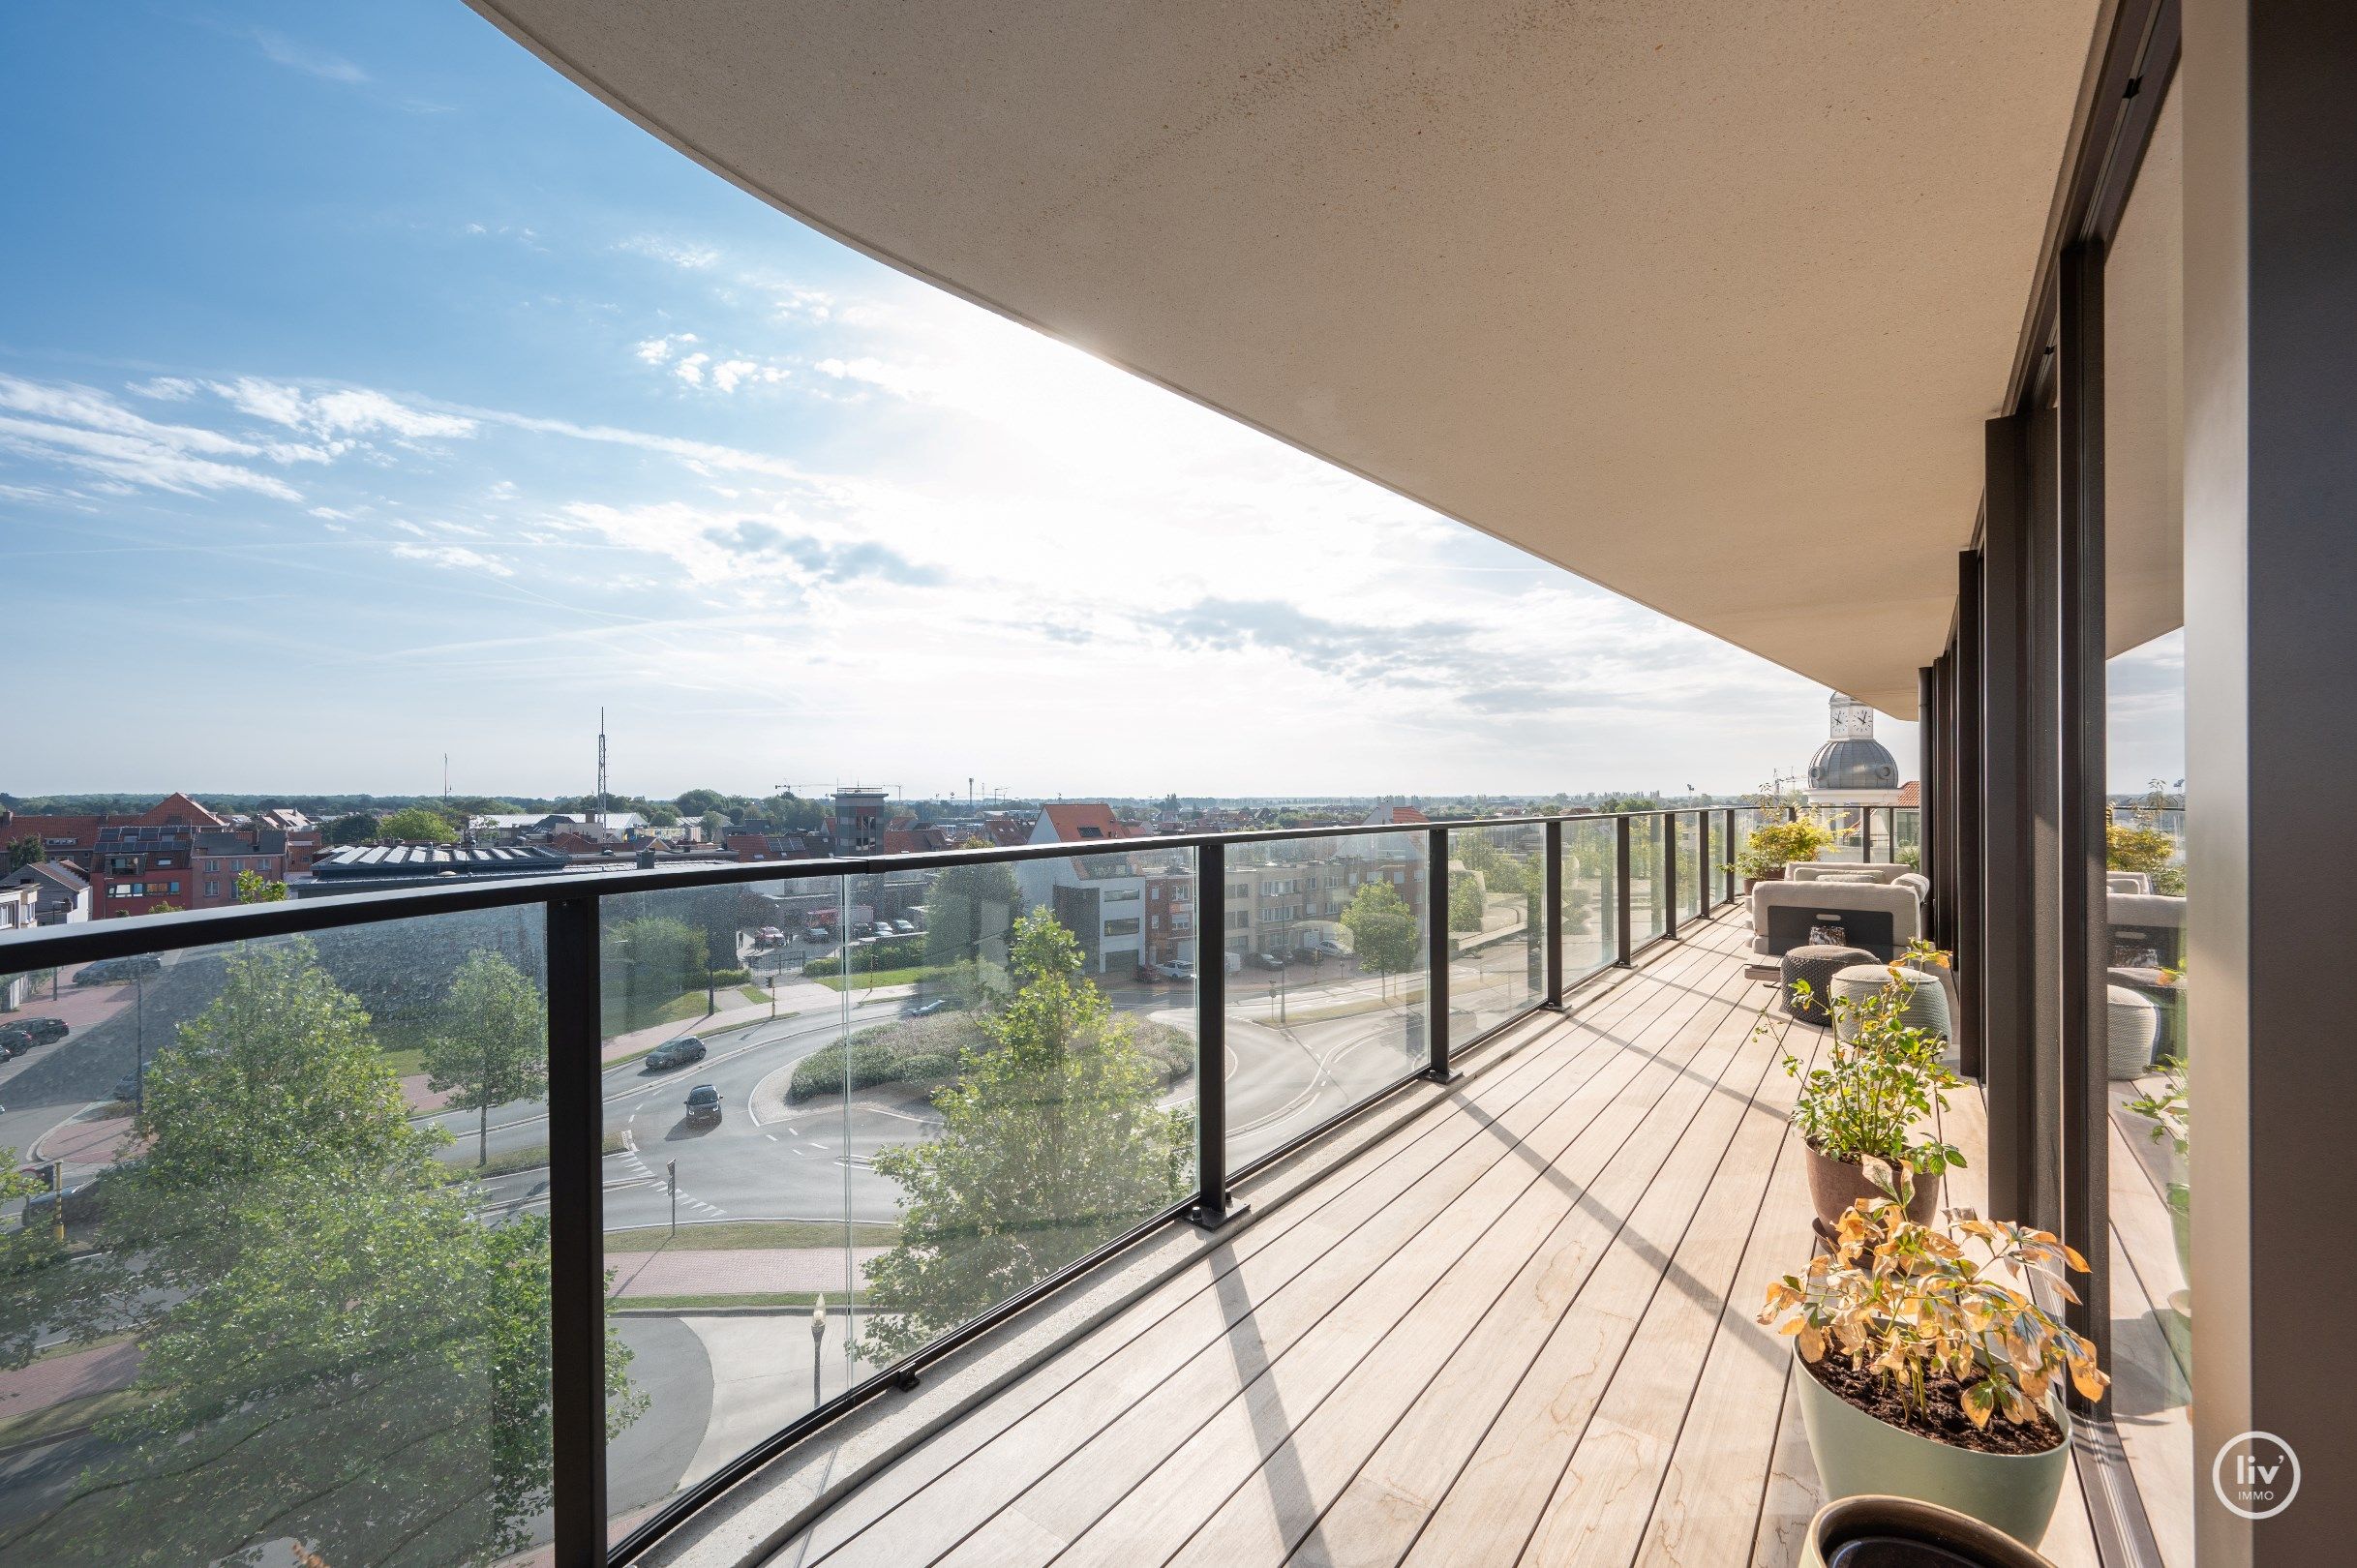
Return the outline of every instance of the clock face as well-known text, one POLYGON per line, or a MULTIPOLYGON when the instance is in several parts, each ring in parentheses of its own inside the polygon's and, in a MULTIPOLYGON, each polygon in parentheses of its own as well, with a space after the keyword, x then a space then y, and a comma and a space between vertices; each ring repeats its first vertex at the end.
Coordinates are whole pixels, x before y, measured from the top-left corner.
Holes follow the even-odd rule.
POLYGON ((1831 734, 1833 739, 1871 739, 1873 732, 1873 710, 1865 705, 1844 699, 1836 701, 1832 709, 1831 734))

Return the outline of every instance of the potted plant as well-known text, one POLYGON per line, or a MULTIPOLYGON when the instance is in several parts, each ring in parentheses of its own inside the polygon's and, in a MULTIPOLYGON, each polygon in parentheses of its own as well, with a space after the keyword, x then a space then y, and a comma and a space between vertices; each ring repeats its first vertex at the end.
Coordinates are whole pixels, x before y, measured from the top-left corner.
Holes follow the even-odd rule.
POLYGON ((2075 1302, 2064 1271, 2087 1272, 2084 1259, 2047 1231, 1969 1218, 1930 1226, 1907 1218, 1905 1169, 1877 1162, 1875 1175, 1889 1184, 1882 1197, 1861 1200, 1841 1216, 1834 1251, 1769 1284, 1761 1320, 1794 1339, 1800 1366, 1796 1384, 1811 1452, 1828 1498, 1886 1493, 1920 1498, 1973 1517, 2035 1547, 2047 1527, 2070 1464, 2070 1420, 2062 1395, 2065 1378, 2092 1401, 2108 1386, 2090 1342, 2038 1307, 2031 1290, 2038 1282, 2075 1302))
POLYGON ((1745 892, 1759 881, 1782 879, 1787 863, 1813 861, 1821 850, 1838 842, 1835 832, 1813 818, 1801 817, 1787 821, 1768 823, 1754 829, 1737 854, 1733 868, 1745 879, 1745 892))
POLYGON ((2050 1560, 1998 1529, 1949 1508, 1905 1496, 1869 1494, 1828 1501, 1813 1518, 1802 1545, 1801 1568, 2054 1568, 2050 1560))
MULTIPOLYGON (((1918 1137, 1916 1129, 1947 1106, 1945 1091, 1960 1082, 1941 1062, 1948 1041, 1939 1032, 1908 1020, 1916 985, 1907 973, 1946 965, 1948 955, 1919 940, 1889 967, 1890 982, 1869 996, 1831 998, 1835 1033, 1825 1040, 1822 1064, 1806 1070, 1792 1116, 1806 1145, 1811 1195, 1823 1232, 1828 1235, 1845 1213, 1882 1191, 1869 1172, 1874 1161, 1910 1171, 1910 1218, 1928 1222, 1937 1207, 1941 1178, 1948 1168, 1966 1165, 1962 1152, 1936 1134, 1918 1137)), ((1782 1062, 1788 1074, 1801 1077, 1805 1065, 1788 1051, 1782 1062)), ((1806 1004, 1813 994, 1805 980, 1793 983, 1797 1002, 1806 1004)))

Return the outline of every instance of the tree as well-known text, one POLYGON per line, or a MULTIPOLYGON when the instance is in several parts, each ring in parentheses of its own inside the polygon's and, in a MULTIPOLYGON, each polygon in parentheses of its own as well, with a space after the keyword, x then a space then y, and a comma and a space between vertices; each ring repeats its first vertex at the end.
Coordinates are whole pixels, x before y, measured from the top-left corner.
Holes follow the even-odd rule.
POLYGON ((287 897, 287 888, 286 883, 269 879, 258 871, 248 869, 237 873, 234 882, 234 900, 240 904, 254 904, 282 901, 287 897))
POLYGON ((925 964, 945 968, 963 962, 1004 968, 1008 961, 1007 939, 1022 898, 1012 867, 1003 862, 952 866, 938 873, 926 893, 925 964))
POLYGON ((1419 920, 1391 884, 1378 882, 1363 885, 1339 920, 1350 936, 1361 967, 1384 977, 1412 970, 1418 960, 1419 920))
POLYGON ((873 1167, 899 1184, 903 1193, 900 1244, 870 1264, 872 1360, 898 1355, 1040 1281, 1181 1199, 1193 1185, 1191 1115, 1156 1107, 1159 1074, 1104 994, 1083 978, 1080 945, 1051 915, 1040 910, 1017 921, 1011 955, 1014 990, 1003 1010, 979 1021, 984 1041, 962 1054, 957 1079, 933 1096, 944 1122, 936 1140, 880 1151, 873 1167))
POLYGON ((431 1091, 449 1094, 452 1108, 478 1110, 478 1166, 487 1163, 488 1111, 492 1106, 534 1099, 544 1093, 547 1080, 546 1001, 536 985, 500 953, 484 949, 469 954, 453 979, 445 1003, 446 1021, 429 1038, 421 1056, 431 1091))
POLYGON ((1468 868, 1462 874, 1451 879, 1448 913, 1449 928, 1451 932, 1479 932, 1483 927, 1486 906, 1486 892, 1481 873, 1468 868))
POLYGON ((706 983, 709 970, 707 934, 681 919, 665 916, 641 916, 617 922, 604 931, 606 980, 644 1006, 659 1006, 706 983))
POLYGON ((327 824, 324 832, 325 841, 332 846, 363 844, 374 841, 380 833, 378 819, 368 812, 353 812, 337 817, 327 824))
POLYGON ((449 843, 458 840, 459 832, 440 813, 419 806, 408 806, 395 811, 383 817, 378 825, 377 838, 389 842, 449 843))
POLYGON ((13 872, 33 864, 45 862, 46 859, 45 846, 37 835, 27 834, 9 843, 7 859, 8 869, 13 872))
POLYGON ((716 811, 725 811, 733 805, 741 803, 739 799, 718 791, 706 788, 690 789, 677 797, 674 803, 679 812, 684 816, 702 816, 716 811))
POLYGON ((726 830, 730 825, 730 819, 716 809, 707 811, 702 815, 701 823, 708 840, 717 840, 726 830))
MULTIPOLYGON (((470 1212, 475 1190, 448 1182, 433 1154, 442 1135, 416 1127, 361 1007, 321 971, 310 943, 298 940, 233 952, 218 998, 151 1061, 135 1131, 143 1153, 108 1176, 104 1244, 75 1266, 88 1304, 70 1320, 137 1339, 144 1354, 122 1408, 99 1422, 100 1455, 31 1519, 0 1527, 0 1556, 54 1565, 249 1561, 261 1544, 286 1539, 326 1562, 490 1560, 521 1550, 549 1500, 548 1221, 524 1214, 491 1224, 470 1212)), ((645 1403, 627 1385, 627 1350, 609 1336, 606 1372, 612 1420, 625 1425, 645 1403)))

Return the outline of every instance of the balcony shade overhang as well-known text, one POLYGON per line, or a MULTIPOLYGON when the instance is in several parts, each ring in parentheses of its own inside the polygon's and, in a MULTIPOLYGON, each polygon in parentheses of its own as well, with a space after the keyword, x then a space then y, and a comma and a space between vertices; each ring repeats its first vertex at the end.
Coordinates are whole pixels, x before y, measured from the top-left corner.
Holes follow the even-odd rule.
POLYGON ((1131 4, 819 4, 801 0, 473 0, 476 8, 600 99, 750 193, 876 257, 1133 371, 1648 606, 1905 718, 1950 625, 1956 553, 1972 540, 1983 476, 1982 421, 2003 408, 2100 14, 2100 0, 1996 0, 1937 8, 1829 0, 1722 7, 1660 0, 1603 5, 1131 4))

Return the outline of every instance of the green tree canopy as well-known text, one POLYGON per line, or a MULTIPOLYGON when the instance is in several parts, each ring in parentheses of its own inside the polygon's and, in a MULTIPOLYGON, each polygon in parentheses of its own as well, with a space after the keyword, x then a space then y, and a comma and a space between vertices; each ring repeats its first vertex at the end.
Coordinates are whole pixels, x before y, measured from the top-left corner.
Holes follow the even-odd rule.
POLYGON ((324 830, 325 842, 337 846, 362 844, 375 840, 379 834, 379 819, 366 812, 353 812, 337 817, 327 824, 324 830))
POLYGON ((270 879, 258 871, 248 869, 237 872, 233 885, 235 901, 240 904, 254 904, 286 900, 287 893, 287 883, 270 879))
POLYGON ((459 836, 458 830, 441 813, 419 806, 408 806, 392 812, 383 817, 378 824, 377 837, 382 841, 442 843, 455 842, 459 836))
POLYGON ((471 953, 460 967, 446 996, 443 1022, 428 1038, 421 1056, 430 1090, 449 1094, 449 1106, 478 1111, 478 1165, 487 1163, 488 1112, 493 1106, 535 1099, 545 1092, 547 1077, 547 1004, 538 987, 502 954, 484 949, 471 953))
POLYGON ((1353 949, 1363 969, 1383 976, 1412 971, 1418 960, 1419 923, 1413 912, 1390 883, 1376 882, 1362 886, 1339 920, 1352 938, 1353 949))
MULTIPOLYGON (((549 1500, 548 1223, 527 1214, 490 1224, 469 1211, 474 1190, 448 1182, 432 1153, 441 1138, 415 1126, 361 1007, 323 973, 308 941, 294 940, 232 952, 218 998, 151 1061, 135 1132, 143 1152, 108 1176, 102 1247, 76 1265, 81 1307, 70 1319, 90 1333, 132 1333, 144 1355, 124 1407, 99 1422, 99 1456, 37 1511, 0 1527, 0 1557, 64 1566, 248 1561, 266 1543, 290 1539, 328 1563, 489 1561, 521 1550, 549 1500)), ((607 1377, 614 1420, 626 1424, 644 1405, 626 1384, 627 1350, 609 1338, 607 1377)))
POLYGON ((1453 932, 1479 932, 1483 927, 1486 905, 1486 894, 1481 872, 1466 868, 1463 873, 1452 878, 1449 889, 1449 929, 1453 932))
POLYGON ((44 862, 46 859, 45 846, 37 835, 27 834, 16 838, 8 844, 7 868, 11 873, 30 865, 44 862))
POLYGON ((874 1167, 901 1186, 903 1217, 899 1246, 870 1264, 872 1360, 902 1353, 1048 1276, 1183 1198, 1193 1186, 1193 1123, 1188 1111, 1157 1108, 1158 1072, 1102 991, 1083 978, 1081 949, 1072 934, 1042 910, 1017 921, 1011 956, 1014 990, 1003 1009, 980 1021, 985 1043, 965 1051, 957 1079, 934 1095, 944 1122, 937 1140, 882 1151, 874 1167))

